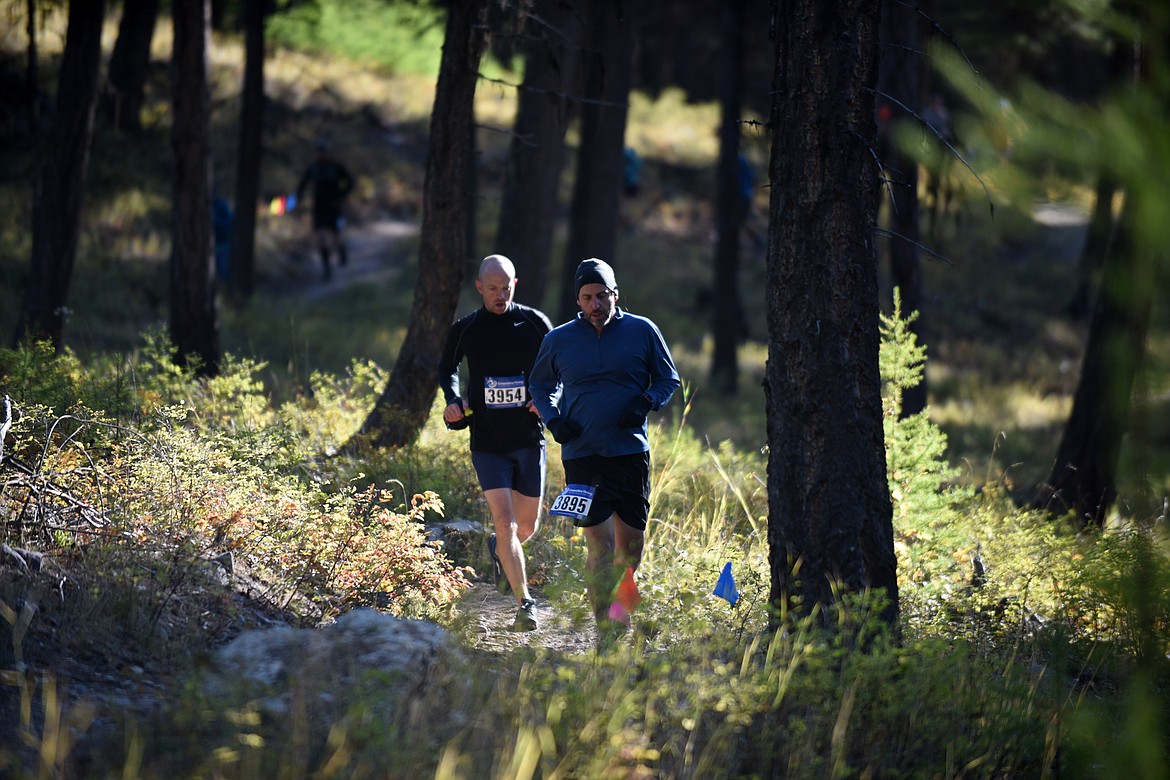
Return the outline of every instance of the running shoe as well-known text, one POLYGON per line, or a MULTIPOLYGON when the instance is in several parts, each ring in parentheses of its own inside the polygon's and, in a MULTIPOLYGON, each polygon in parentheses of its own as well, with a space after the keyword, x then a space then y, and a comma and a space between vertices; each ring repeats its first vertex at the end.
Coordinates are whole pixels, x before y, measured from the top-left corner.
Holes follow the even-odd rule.
POLYGON ((513 631, 520 632, 535 631, 538 627, 538 623, 536 613, 535 602, 531 599, 524 599, 521 603, 515 619, 511 629, 513 631))
POLYGON ((494 532, 488 536, 487 544, 489 553, 492 560, 493 568, 493 580, 498 593, 504 594, 509 592, 511 588, 497 553, 497 537, 494 532))

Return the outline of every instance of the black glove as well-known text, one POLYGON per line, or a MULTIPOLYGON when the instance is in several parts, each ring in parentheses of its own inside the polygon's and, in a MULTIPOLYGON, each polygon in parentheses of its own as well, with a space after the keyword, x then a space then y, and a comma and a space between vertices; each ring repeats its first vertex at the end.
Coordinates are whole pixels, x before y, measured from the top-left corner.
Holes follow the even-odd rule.
MULTIPOLYGON (((465 429, 470 425, 471 421, 470 409, 466 409, 462 418, 453 423, 444 421, 447 429, 453 431, 465 429)), ((462 399, 457 397, 451 402, 460 404, 462 407, 462 399)))
POLYGON ((651 408, 652 404, 651 400, 644 394, 636 399, 627 407, 618 420, 618 426, 621 428, 640 428, 645 424, 646 418, 651 408))
POLYGON ((562 444, 566 444, 577 438, 581 435, 581 429, 576 425, 560 417, 547 421, 546 426, 552 434, 556 442, 562 444))

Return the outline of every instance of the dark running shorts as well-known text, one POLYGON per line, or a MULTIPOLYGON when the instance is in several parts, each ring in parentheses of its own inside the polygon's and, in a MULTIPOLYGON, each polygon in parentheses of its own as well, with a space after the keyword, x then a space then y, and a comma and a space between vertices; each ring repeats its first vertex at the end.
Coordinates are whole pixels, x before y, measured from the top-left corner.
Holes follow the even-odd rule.
POLYGON ((601 524, 615 512, 625 524, 639 531, 645 531, 648 519, 650 486, 649 477, 649 451, 634 454, 608 457, 593 455, 563 461, 566 484, 595 485, 596 491, 587 520, 578 523, 583 527, 601 524))
POLYGON ((472 461, 483 491, 507 487, 529 497, 539 497, 543 495, 546 458, 544 446, 533 446, 506 453, 496 453, 477 451, 472 451, 472 461))
POLYGON ((312 216, 313 228, 315 231, 324 230, 329 230, 334 232, 338 232, 340 223, 341 213, 340 209, 323 207, 319 209, 314 209, 312 216))

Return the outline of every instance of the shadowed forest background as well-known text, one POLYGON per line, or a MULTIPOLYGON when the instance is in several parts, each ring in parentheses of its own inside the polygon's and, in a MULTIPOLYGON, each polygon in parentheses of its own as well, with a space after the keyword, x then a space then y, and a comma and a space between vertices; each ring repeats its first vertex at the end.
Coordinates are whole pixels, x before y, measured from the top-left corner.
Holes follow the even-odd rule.
MULTIPOLYGON (((406 447, 358 448, 417 312, 420 269, 433 255, 423 223, 445 7, 424 2, 213 2, 207 56, 209 193, 255 221, 249 273, 215 273, 211 210, 202 224, 195 270, 208 278, 218 362, 209 376, 175 336, 178 201, 173 42, 181 2, 160 4, 142 69, 144 91, 133 122, 108 78, 121 18, 135 3, 105 3, 91 146, 81 186, 77 244, 58 345, 34 347, 21 329, 36 273, 33 225, 53 142, 69 3, 0 2, 0 333, 5 341, 0 390, 18 410, 0 452, 6 548, 48 551, 91 596, 50 608, 52 588, 5 558, 1 596, 16 648, 0 657, 21 748, 0 754, 3 769, 145 766, 143 777, 184 770, 238 776, 403 776, 385 762, 445 777, 853 777, 1167 777, 1168 582, 1164 527, 1170 480, 1170 332, 1167 328, 1163 190, 1143 179, 1170 157, 1165 108, 1170 19, 1152 3, 884 3, 872 157, 883 172, 874 240, 883 319, 882 398, 902 617, 888 635, 880 602, 842 598, 836 634, 811 621, 776 634, 769 607, 766 362, 776 344, 767 319, 774 175, 772 4, 739 0, 731 22, 719 2, 630 2, 632 53, 623 143, 640 161, 637 180, 612 187, 614 265, 624 308, 655 320, 670 345, 685 387, 654 423, 656 529, 650 529, 643 643, 609 664, 561 645, 476 636, 458 599, 484 561, 477 547, 434 569, 426 552, 384 563, 385 536, 326 571, 318 562, 345 516, 359 538, 363 507, 382 507, 413 550, 424 519, 485 517, 463 438, 444 432, 434 410, 406 447), (45 704, 26 668, 83 677, 88 657, 135 666, 176 687, 201 660, 182 643, 207 654, 256 621, 244 616, 218 634, 193 628, 207 594, 142 576, 142 560, 204 559, 230 548, 289 624, 318 625, 361 605, 440 622, 475 650, 505 695, 474 687, 442 690, 471 715, 428 734, 402 715, 384 732, 354 714, 367 703, 340 696, 327 712, 236 717, 255 703, 192 697, 139 733, 131 711, 53 760, 28 758, 49 741, 49 710, 17 719, 19 697, 45 704), (1046 490, 1074 407, 1107 255, 1137 244, 1145 272, 1119 298, 1146 314, 1126 323, 1141 345, 1123 418, 1100 423, 1116 432, 1115 493, 1095 514, 1064 515, 1046 490), (350 262, 323 282, 305 206, 284 210, 320 141, 357 177, 345 210, 350 262), (60 528, 52 511, 28 514, 34 475, 12 470, 17 458, 89 508, 107 501, 140 544, 154 535, 160 547, 93 553, 96 520, 84 511, 60 528), (263 5, 265 51, 258 156, 242 155, 247 16, 263 5), (710 606, 715 574, 732 559, 748 607, 710 606), (148 441, 173 482, 139 467, 119 477, 135 435, 148 441), (237 203, 245 160, 257 163, 254 202, 237 203), (135 750, 101 752, 129 732, 143 735, 135 750), (924 382, 915 382, 914 340, 926 350, 924 382), (734 155, 726 147, 730 93, 735 94, 734 155), (43 616, 22 623, 18 604, 36 601, 43 616), (110 569, 107 583, 82 564, 87 554, 110 569), (911 19, 917 38, 901 38, 890 19, 911 19), (717 367, 730 338, 733 380, 717 367), (741 197, 736 153, 752 174, 741 197), (169 636, 159 639, 158 615, 172 612, 169 636), (505 737, 490 735, 483 722, 507 722, 505 737), (239 733, 242 753, 215 752, 239 733), (301 525, 273 532, 283 512, 301 525), (279 762, 288 743, 300 764, 279 762), (889 69, 912 60, 913 77, 889 69)), ((467 214, 457 312, 479 305, 470 281, 481 257, 505 248, 526 220, 508 213, 519 96, 531 70, 523 19, 576 3, 488 3, 465 176, 447 184, 467 214)), ((582 243, 574 219, 583 130, 577 97, 566 100, 563 158, 545 221, 553 229, 543 263, 521 267, 517 298, 564 322, 574 309, 562 285, 582 243)), ((566 636, 583 634, 576 593, 583 553, 577 535, 549 520, 530 553, 540 596, 566 617, 566 636)), ((550 494, 559 486, 559 451, 550 444, 550 494)))

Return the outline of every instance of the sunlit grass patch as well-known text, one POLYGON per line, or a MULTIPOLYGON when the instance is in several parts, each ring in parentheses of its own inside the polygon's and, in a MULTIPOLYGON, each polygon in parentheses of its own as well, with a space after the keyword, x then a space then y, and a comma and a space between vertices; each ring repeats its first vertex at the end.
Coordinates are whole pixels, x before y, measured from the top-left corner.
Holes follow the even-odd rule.
POLYGON ((701 104, 689 102, 684 92, 676 88, 667 88, 654 97, 638 92, 632 93, 630 98, 629 125, 626 141, 642 156, 687 166, 704 167, 713 164, 718 148, 717 128, 719 119, 718 106, 715 102, 701 104))

